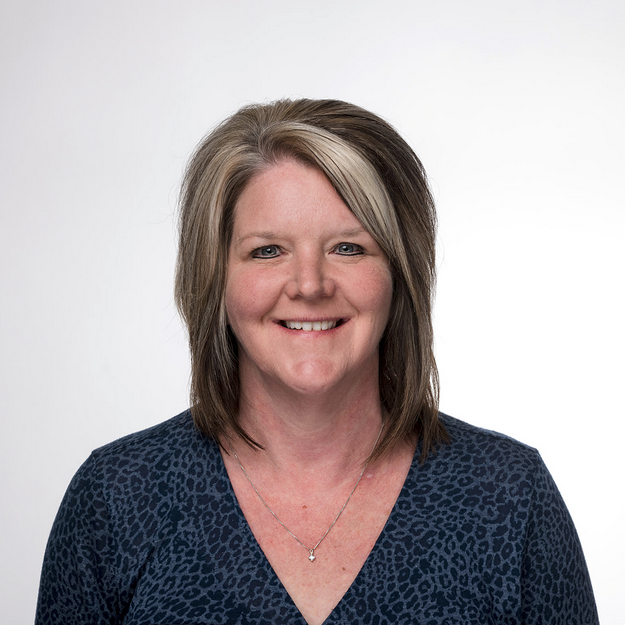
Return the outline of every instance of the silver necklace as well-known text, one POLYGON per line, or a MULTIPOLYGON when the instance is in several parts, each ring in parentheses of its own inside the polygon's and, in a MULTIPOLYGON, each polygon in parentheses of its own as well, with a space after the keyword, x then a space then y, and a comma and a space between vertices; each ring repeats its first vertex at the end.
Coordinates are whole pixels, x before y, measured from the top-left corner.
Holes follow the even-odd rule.
MULTIPOLYGON (((233 448, 229 438, 227 438, 230 449, 243 473, 262 503, 283 528, 303 547, 309 552, 308 558, 311 563, 315 561, 316 557, 314 553, 321 543, 326 537, 334 526, 342 514, 352 497, 360 482, 369 463, 369 461, 366 462, 360 474, 356 483, 339 512, 326 531, 316 544, 311 548, 307 546, 286 526, 272 509, 268 505, 254 484, 241 462, 233 448)), ((378 442, 384 427, 384 421, 372 449, 372 454, 378 442)))

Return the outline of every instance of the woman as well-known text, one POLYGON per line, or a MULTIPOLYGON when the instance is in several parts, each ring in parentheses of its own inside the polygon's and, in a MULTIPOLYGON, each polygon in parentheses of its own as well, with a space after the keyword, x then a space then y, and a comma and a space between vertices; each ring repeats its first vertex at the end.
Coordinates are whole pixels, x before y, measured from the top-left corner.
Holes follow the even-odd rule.
POLYGON ((300 100, 244 108, 213 131, 199 147, 188 168, 183 187, 176 297, 189 332, 192 361, 192 409, 167 422, 96 450, 73 479, 52 531, 44 563, 37 623, 193 624, 198 623, 549 623, 598 623, 583 555, 569 515, 537 452, 502 435, 483 431, 437 412, 437 375, 432 349, 431 297, 434 278, 435 212, 421 163, 390 125, 367 111, 343 102, 300 100))

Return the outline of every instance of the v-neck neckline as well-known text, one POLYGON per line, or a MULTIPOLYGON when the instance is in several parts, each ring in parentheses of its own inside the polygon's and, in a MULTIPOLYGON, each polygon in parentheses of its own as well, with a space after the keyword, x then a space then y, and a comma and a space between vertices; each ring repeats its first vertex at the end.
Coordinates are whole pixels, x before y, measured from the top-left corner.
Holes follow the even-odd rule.
MULTIPOLYGON (((229 476, 219 446, 214 443, 219 459, 222 476, 227 485, 227 494, 231 498, 237 518, 240 524, 242 535, 247 542, 251 551, 259 555, 267 574, 273 578, 284 599, 291 607, 303 625, 308 625, 305 619, 284 586, 255 537, 240 505, 229 476)), ((357 587, 366 575, 366 571, 376 557, 379 550, 382 549, 381 544, 386 538, 387 528, 397 514, 402 501, 407 496, 408 484, 412 480, 417 467, 420 444, 417 444, 411 463, 403 484, 383 527, 373 546, 351 584, 324 621, 322 625, 331 625, 340 606, 357 587)))

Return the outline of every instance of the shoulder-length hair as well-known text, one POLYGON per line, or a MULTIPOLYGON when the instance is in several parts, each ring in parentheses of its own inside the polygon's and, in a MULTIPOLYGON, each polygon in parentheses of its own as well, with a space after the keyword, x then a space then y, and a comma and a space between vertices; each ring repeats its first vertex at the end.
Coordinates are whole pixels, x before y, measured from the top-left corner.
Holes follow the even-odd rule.
POLYGON ((261 171, 287 157, 317 168, 327 177, 342 200, 382 248, 388 258, 394 283, 390 318, 380 344, 379 382, 381 403, 387 414, 387 426, 372 457, 377 458, 400 442, 416 435, 422 444, 421 461, 448 435, 438 417, 438 375, 433 353, 432 304, 435 279, 435 249, 436 215, 424 168, 412 149, 386 121, 361 108, 339 100, 281 100, 270 104, 246 106, 217 126, 199 145, 189 163, 182 183, 179 224, 180 233, 175 290, 176 303, 188 329, 192 367, 190 392, 193 420, 201 432, 219 442, 231 431, 253 446, 259 446, 238 423, 239 388, 237 340, 228 324, 224 300, 227 262, 236 202, 247 183, 261 171))

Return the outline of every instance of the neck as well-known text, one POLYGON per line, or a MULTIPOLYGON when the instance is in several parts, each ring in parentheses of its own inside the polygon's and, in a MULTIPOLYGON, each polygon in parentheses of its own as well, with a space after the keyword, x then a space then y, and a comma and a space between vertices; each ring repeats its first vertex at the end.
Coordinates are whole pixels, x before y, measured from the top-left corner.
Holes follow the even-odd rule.
POLYGON ((299 480, 307 480, 315 476, 315 480, 326 479, 329 486, 353 477, 352 473, 364 464, 382 427, 383 417, 376 376, 375 383, 354 384, 347 393, 344 388, 337 392, 295 397, 286 393, 279 393, 242 377, 242 388, 239 418, 242 426, 263 448, 263 452, 257 452, 240 441, 232 441, 237 453, 245 465, 262 465, 264 469, 299 480))

